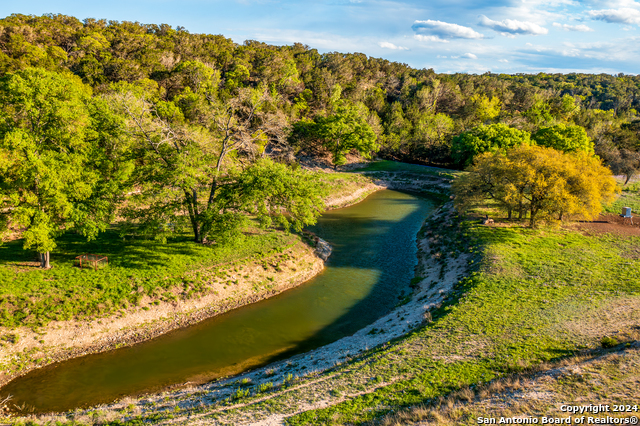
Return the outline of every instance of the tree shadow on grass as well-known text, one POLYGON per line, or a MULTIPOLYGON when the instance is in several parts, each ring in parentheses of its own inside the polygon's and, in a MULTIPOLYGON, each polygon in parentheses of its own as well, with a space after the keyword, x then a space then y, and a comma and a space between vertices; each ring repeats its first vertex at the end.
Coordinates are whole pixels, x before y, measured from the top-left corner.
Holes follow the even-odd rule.
MULTIPOLYGON (((189 238, 185 236, 172 237, 167 243, 139 238, 123 240, 117 229, 112 228, 102 233, 94 240, 88 241, 81 235, 70 232, 65 233, 57 239, 57 247, 51 252, 51 261, 54 266, 62 264, 71 265, 76 257, 86 253, 108 256, 110 265, 128 269, 155 269, 170 266, 172 258, 177 256, 194 258, 203 254, 207 248, 197 246, 189 242, 189 238)), ((19 239, 0 244, 0 265, 9 265, 22 266, 37 260, 37 253, 33 250, 23 250, 23 240, 19 239)))
MULTIPOLYGON (((333 211, 319 225, 318 234, 334 245, 334 253, 329 261, 327 270, 314 279, 313 285, 303 285, 269 299, 217 316, 192 327, 176 331, 136 346, 67 362, 47 372, 45 382, 38 379, 40 373, 33 372, 8 387, 16 396, 21 388, 29 397, 35 388, 60 382, 57 392, 65 395, 64 405, 72 393, 83 403, 96 403, 86 399, 97 383, 97 376, 107 372, 117 378, 117 384, 100 386, 100 397, 107 401, 125 393, 147 392, 189 380, 194 376, 228 374, 238 373, 244 369, 310 349, 353 333, 393 308, 401 291, 408 291, 415 261, 415 234, 430 206, 424 205, 414 208, 418 201, 388 200, 395 206, 407 205, 408 210, 394 219, 376 210, 376 205, 362 207, 357 215, 348 216, 349 211, 333 211), (64 388, 65 374, 75 377, 91 377, 90 385, 82 387, 75 382, 71 383, 72 388, 64 388)), ((393 207, 387 214, 393 214, 393 207)))

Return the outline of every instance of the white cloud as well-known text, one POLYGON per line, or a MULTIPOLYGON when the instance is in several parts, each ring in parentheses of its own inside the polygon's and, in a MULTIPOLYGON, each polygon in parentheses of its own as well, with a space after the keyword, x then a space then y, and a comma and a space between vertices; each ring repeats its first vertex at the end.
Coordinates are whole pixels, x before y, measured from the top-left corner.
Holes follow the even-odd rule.
POLYGON ((554 27, 562 28, 566 31, 587 32, 593 32, 594 30, 586 25, 583 24, 575 25, 562 24, 555 22, 553 24, 554 27))
POLYGON ((640 24, 640 10, 629 8, 621 8, 619 9, 613 9, 593 10, 589 11, 589 15, 594 19, 601 20, 609 23, 640 24))
POLYGON ((407 47, 399 46, 389 42, 379 42, 378 44, 380 47, 395 50, 409 50, 407 47))
POLYGON ((452 56, 449 58, 454 59, 464 58, 469 59, 478 59, 478 57, 474 54, 470 53, 466 53, 458 56, 452 56))
POLYGON ((492 29, 498 32, 502 35, 513 35, 517 34, 538 35, 547 34, 549 30, 539 25, 531 22, 508 19, 500 21, 496 21, 489 18, 484 15, 480 15, 480 22, 478 24, 492 29))
POLYGON ((498 62, 504 63, 508 63, 509 61, 506 59, 499 59, 498 62))
POLYGON ((451 38, 474 39, 480 39, 484 38, 484 35, 473 30, 472 28, 463 26, 456 24, 433 20, 428 20, 424 21, 416 20, 411 28, 419 35, 423 35, 425 34, 435 36, 439 38, 451 38))
POLYGON ((298 42, 310 45, 316 48, 331 51, 360 51, 364 42, 370 44, 375 40, 365 40, 361 38, 351 37, 346 37, 338 34, 327 32, 319 32, 303 30, 294 30, 272 29, 267 28, 256 30, 248 35, 247 39, 261 40, 267 43, 278 44, 292 44, 298 42))
POLYGON ((415 37, 414 38, 420 41, 428 41, 435 42, 448 43, 449 41, 445 39, 442 39, 437 36, 428 36, 417 34, 413 36, 415 37))
POLYGON ((530 54, 538 55, 548 58, 551 64, 555 59, 562 61, 569 65, 574 60, 576 64, 580 63, 597 64, 601 63, 610 65, 624 63, 629 61, 629 57, 632 57, 640 53, 637 42, 637 38, 632 37, 625 40, 589 42, 584 42, 572 43, 566 42, 561 46, 534 46, 530 45, 520 51, 530 54), (634 48, 630 48, 633 44, 634 48))

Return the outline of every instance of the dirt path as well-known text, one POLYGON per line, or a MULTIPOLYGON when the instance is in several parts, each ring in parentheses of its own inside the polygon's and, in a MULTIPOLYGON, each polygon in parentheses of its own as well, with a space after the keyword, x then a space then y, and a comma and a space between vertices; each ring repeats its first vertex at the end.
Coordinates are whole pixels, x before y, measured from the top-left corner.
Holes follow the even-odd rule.
POLYGON ((611 233, 621 235, 640 236, 640 216, 633 218, 633 223, 630 219, 626 219, 614 214, 603 214, 593 221, 584 221, 573 225, 584 233, 590 235, 594 234, 611 233))

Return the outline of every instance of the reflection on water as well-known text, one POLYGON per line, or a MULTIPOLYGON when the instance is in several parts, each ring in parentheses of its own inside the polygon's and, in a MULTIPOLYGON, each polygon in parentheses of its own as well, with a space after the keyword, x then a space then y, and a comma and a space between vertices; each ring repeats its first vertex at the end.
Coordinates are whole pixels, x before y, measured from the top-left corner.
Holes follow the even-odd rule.
POLYGON ((312 230, 332 244, 333 252, 324 271, 303 285, 269 299, 228 312, 185 329, 177 330, 150 341, 131 347, 74 359, 37 370, 15 380, 0 390, 0 395, 12 394, 17 405, 25 403, 37 411, 62 411, 77 407, 109 402, 126 395, 155 391, 165 387, 190 381, 200 382, 232 374, 323 345, 353 333, 388 312, 396 303, 401 292, 407 291, 416 260, 415 236, 423 219, 434 206, 430 201, 406 194, 388 190, 375 193, 357 205, 325 213, 312 230))

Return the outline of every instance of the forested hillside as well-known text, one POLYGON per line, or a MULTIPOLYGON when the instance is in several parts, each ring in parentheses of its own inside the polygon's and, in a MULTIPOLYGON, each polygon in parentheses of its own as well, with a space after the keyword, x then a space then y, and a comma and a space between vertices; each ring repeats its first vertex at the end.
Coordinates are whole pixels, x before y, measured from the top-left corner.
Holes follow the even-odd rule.
MULTIPOLYGON (((442 74, 356 53, 323 53, 306 45, 274 46, 251 40, 239 45, 223 35, 193 34, 183 27, 77 18, 63 15, 12 15, 0 20, 0 361, 0 418, 14 408, 26 414, 36 383, 62 404, 42 411, 81 406, 65 389, 106 403, 112 395, 132 395, 110 406, 24 420, 32 424, 140 424, 148 422, 311 425, 433 420, 440 424, 476 424, 480 415, 503 413, 474 403, 503 400, 501 383, 553 367, 571 355, 598 357, 613 351, 638 358, 639 226, 618 217, 622 206, 640 207, 637 182, 630 182, 640 169, 640 75, 542 74, 442 74), (14 377, 56 361, 130 345, 290 289, 320 272, 330 251, 321 227, 309 229, 328 206, 342 207, 383 188, 429 193, 427 201, 398 193, 349 216, 342 211, 326 217, 339 234, 329 267, 345 275, 331 284, 345 304, 330 295, 328 281, 306 284, 314 293, 291 292, 297 299, 274 298, 281 305, 255 305, 250 312, 267 311, 267 316, 230 316, 236 325, 218 320, 192 344, 174 334, 167 341, 181 348, 181 355, 149 346, 149 359, 132 349, 130 358, 95 358, 95 370, 44 370, 9 384, 14 377), (198 381, 230 374, 308 350, 346 335, 341 342, 234 377, 196 386, 198 381), (342 166, 356 155, 404 161, 376 161, 356 170, 333 173, 309 165, 342 166), (167 358, 166 381, 151 363, 145 366, 149 387, 131 388, 150 358, 167 358), (617 223, 595 222, 537 229, 541 224, 595 218, 604 208, 617 223), (398 251, 386 242, 418 251, 414 279, 402 278, 388 265, 410 270, 415 251, 398 251), (190 352, 221 364, 195 364, 190 352), (176 384, 176 390, 156 395, 145 393, 176 384), (68 388, 50 384, 53 371, 68 388), (398 414, 404 408, 420 405, 428 407, 398 414)), ((556 376, 568 396, 556 393, 553 404, 582 404, 586 394, 597 403, 635 404, 637 375, 614 359, 605 385, 574 393, 574 380, 590 385, 587 375, 556 376)), ((527 401, 525 416, 552 413, 551 399, 521 398, 506 387, 510 394, 527 401)))
POLYGON ((419 69, 358 53, 321 53, 306 45, 276 46, 249 40, 240 45, 221 35, 192 34, 182 27, 89 19, 84 20, 62 15, 29 16, 13 15, 0 20, 0 73, 5 74, 29 67, 40 67, 60 73, 71 72, 93 89, 93 96, 136 91, 147 107, 169 121, 215 127, 218 134, 229 134, 222 114, 207 114, 205 104, 220 102, 232 108, 241 104, 248 88, 265 103, 261 125, 254 128, 254 117, 244 121, 245 142, 259 145, 258 153, 291 160, 302 151, 315 152, 321 147, 332 153, 335 162, 340 163, 345 153, 354 148, 364 153, 379 150, 380 156, 424 163, 461 167, 465 164, 451 149, 453 138, 480 125, 500 123, 532 133, 559 124, 583 126, 594 145, 596 152, 615 173, 633 175, 640 166, 640 117, 640 76, 572 74, 502 75, 437 74, 431 69, 419 69))

